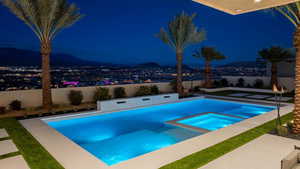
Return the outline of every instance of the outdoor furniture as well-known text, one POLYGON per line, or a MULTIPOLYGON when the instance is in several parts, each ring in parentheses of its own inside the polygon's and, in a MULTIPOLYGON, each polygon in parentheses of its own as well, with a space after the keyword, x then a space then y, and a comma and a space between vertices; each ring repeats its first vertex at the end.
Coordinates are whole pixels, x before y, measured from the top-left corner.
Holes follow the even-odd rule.
POLYGON ((293 151, 284 158, 281 162, 281 169, 300 169, 300 151, 299 147, 295 146, 295 150, 293 151))

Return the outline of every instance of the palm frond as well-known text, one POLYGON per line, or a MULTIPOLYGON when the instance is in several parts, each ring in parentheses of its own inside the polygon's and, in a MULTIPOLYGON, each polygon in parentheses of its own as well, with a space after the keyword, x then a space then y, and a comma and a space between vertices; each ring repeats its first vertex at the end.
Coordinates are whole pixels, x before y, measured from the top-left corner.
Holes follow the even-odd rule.
POLYGON ((183 51, 186 47, 192 44, 198 43, 204 40, 205 40, 205 34, 206 34, 204 30, 200 30, 194 25, 193 21, 196 16, 196 14, 194 14, 190 16, 184 12, 180 13, 182 14, 176 16, 169 22, 167 31, 164 31, 164 29, 161 29, 161 30, 158 37, 165 43, 169 45, 175 50, 179 51, 183 51))
POLYGON ((64 10, 62 10, 58 18, 57 17, 55 21, 55 25, 53 28, 50 33, 50 38, 56 37, 55 36, 56 34, 60 32, 59 31, 65 28, 69 27, 79 20, 83 17, 83 15, 79 13, 79 8, 77 8, 75 4, 66 4, 64 10))
POLYGON ((274 46, 268 49, 261 49, 263 50, 259 51, 259 55, 260 55, 262 59, 266 60, 272 63, 277 63, 279 62, 286 61, 294 56, 292 54, 290 51, 277 46, 274 46))
POLYGON ((197 58, 202 58, 206 60, 206 61, 221 60, 226 58, 226 56, 225 56, 215 49, 216 48, 211 47, 203 47, 199 49, 194 52, 193 56, 197 58))
POLYGON ((299 1, 294 3, 293 3, 282 6, 277 7, 273 8, 273 9, 277 11, 285 17, 297 28, 300 23, 300 3, 299 1))
POLYGON ((31 18, 29 17, 28 16, 20 4, 11 0, 2 0, 2 4, 8 8, 9 8, 12 13, 14 14, 28 26, 30 27, 30 29, 38 36, 39 40, 41 36, 41 32, 36 28, 32 22, 31 18))
POLYGON ((170 35, 162 28, 158 34, 156 34, 156 37, 162 40, 162 42, 169 45, 174 49, 176 49, 175 43, 174 45, 172 40, 169 40, 172 38, 168 36, 170 35))
POLYGON ((82 16, 79 11, 75 4, 71 4, 66 1, 68 0, 2 0, 3 5, 9 8, 13 14, 14 14, 20 19, 27 25, 31 28, 41 41, 47 40, 49 41, 53 40, 57 33, 66 28, 70 26, 82 18, 82 16))

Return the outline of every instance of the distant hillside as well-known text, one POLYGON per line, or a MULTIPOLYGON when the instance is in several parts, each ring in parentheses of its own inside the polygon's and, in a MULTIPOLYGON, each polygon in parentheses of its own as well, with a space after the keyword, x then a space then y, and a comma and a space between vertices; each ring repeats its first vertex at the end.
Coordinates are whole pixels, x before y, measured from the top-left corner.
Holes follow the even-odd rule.
POLYGON ((258 67, 256 68, 261 68, 265 67, 265 64, 263 62, 251 61, 242 61, 238 62, 234 62, 227 64, 219 66, 217 67, 242 67, 251 68, 258 67))
MULTIPOLYGON (((149 69, 158 68, 171 68, 176 69, 176 66, 163 66, 157 63, 153 62, 149 62, 145 63, 139 64, 133 67, 137 68, 141 68, 145 69, 145 68, 149 69)), ((192 70, 194 69, 189 66, 185 64, 183 64, 182 67, 184 70, 192 70)))
MULTIPOLYGON (((1 61, 0 62, 0 66, 37 66, 41 65, 41 57, 39 52, 30 50, 11 48, 0 48, 0 57, 1 61)), ((51 56, 51 65, 54 66, 93 66, 100 65, 100 63, 96 62, 89 61, 83 60, 74 56, 68 54, 60 53, 52 53, 51 56)))
POLYGON ((157 63, 153 62, 149 62, 147 63, 143 63, 136 66, 134 67, 143 68, 160 68, 161 66, 157 63))

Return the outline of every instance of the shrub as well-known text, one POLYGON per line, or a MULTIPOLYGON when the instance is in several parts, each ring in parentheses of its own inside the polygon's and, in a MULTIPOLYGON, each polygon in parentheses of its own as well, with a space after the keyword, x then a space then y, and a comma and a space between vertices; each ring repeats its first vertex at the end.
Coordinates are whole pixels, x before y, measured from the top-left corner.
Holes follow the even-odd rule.
POLYGON ((220 81, 215 80, 213 83, 213 87, 217 87, 215 88, 221 87, 221 85, 220 81))
POLYGON ((103 100, 107 100, 111 99, 111 95, 109 94, 109 90, 108 88, 104 88, 100 87, 96 89, 94 96, 94 102, 95 102, 103 100))
POLYGON ((68 96, 69 100, 72 106, 73 105, 80 105, 82 103, 83 97, 82 91, 71 90, 68 96))
POLYGON ((4 114, 6 110, 6 107, 4 107, 0 106, 0 114, 4 114))
POLYGON ((124 87, 118 87, 114 88, 114 97, 117 98, 126 98, 127 96, 126 92, 124 87))
POLYGON ((147 86, 140 86, 140 87, 136 93, 135 96, 142 96, 151 95, 151 88, 147 86))
POLYGON ((150 87, 151 93, 153 95, 158 95, 160 92, 158 86, 154 85, 150 87))
POLYGON ((287 97, 294 97, 295 95, 295 90, 291 91, 287 93, 286 94, 287 97))
POLYGON ((176 80, 172 80, 169 84, 174 92, 177 92, 177 85, 176 80))
POLYGON ((256 88, 263 88, 264 86, 263 80, 259 79, 256 79, 254 85, 252 85, 256 88))
POLYGON ((283 126, 280 126, 280 125, 276 127, 277 133, 279 136, 287 136, 288 134, 288 128, 283 126))
POLYGON ((228 80, 224 78, 224 80, 223 78, 220 82, 222 87, 228 87, 229 85, 228 80))
POLYGON ((238 81, 239 82, 235 85, 238 87, 244 87, 245 85, 245 80, 243 78, 239 78, 238 81))
POLYGON ((287 127, 290 132, 292 132, 293 127, 293 123, 291 122, 287 122, 287 127))
POLYGON ((13 110, 17 111, 21 110, 22 106, 21 105, 21 101, 17 100, 12 101, 9 105, 10 109, 13 110))
POLYGON ((199 86, 195 86, 193 90, 195 92, 200 92, 201 91, 201 87, 199 86))
POLYGON ((247 84, 247 88, 251 88, 253 87, 249 84, 247 84))

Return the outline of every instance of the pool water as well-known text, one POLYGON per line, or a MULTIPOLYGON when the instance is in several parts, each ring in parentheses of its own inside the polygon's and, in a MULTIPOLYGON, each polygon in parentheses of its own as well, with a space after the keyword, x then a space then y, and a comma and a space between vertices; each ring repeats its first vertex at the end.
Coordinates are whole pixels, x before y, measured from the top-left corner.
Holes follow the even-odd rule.
MULTIPOLYGON (((168 121, 186 117, 201 113, 215 112, 233 115, 245 118, 253 117, 275 109, 271 107, 247 104, 209 99, 198 99, 196 100, 153 106, 131 110, 123 111, 100 115, 93 115, 86 117, 81 117, 66 119, 58 119, 45 121, 48 125, 55 129, 65 136, 104 162, 108 165, 116 164, 150 152, 154 151, 203 134, 197 131, 174 126, 166 123, 168 121)), ((215 130, 237 122, 239 120, 216 116, 209 115, 195 120, 195 124, 201 124, 199 127, 211 130, 215 130), (204 121, 202 124, 198 121, 204 121)))
POLYGON ((179 121, 176 123, 179 123, 187 125, 204 129, 212 131, 215 130, 226 127, 230 125, 234 124, 243 120, 242 118, 238 118, 221 115, 217 114, 210 113, 203 115, 194 117, 179 121))
POLYGON ((221 113, 232 115, 239 116, 245 118, 249 118, 265 113, 265 110, 258 107, 250 106, 246 105, 248 106, 240 106, 240 107, 229 110, 221 111, 221 113))

